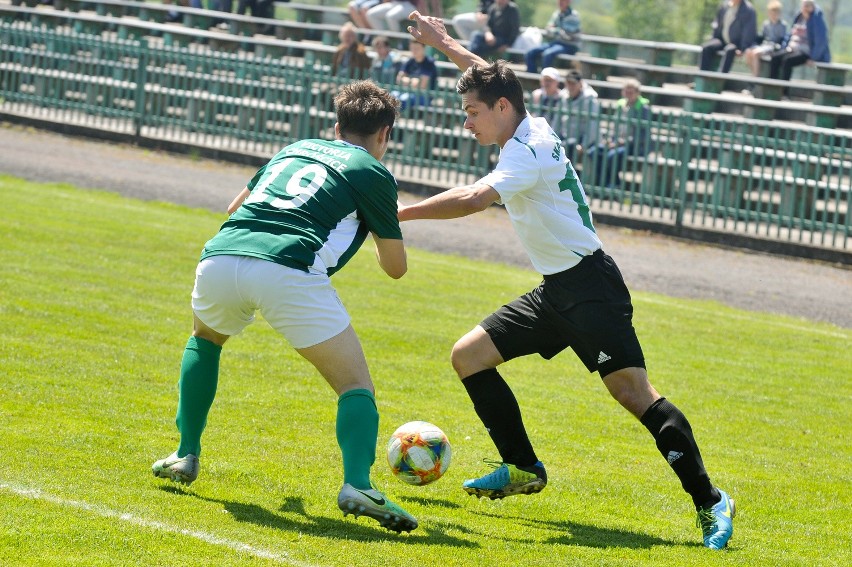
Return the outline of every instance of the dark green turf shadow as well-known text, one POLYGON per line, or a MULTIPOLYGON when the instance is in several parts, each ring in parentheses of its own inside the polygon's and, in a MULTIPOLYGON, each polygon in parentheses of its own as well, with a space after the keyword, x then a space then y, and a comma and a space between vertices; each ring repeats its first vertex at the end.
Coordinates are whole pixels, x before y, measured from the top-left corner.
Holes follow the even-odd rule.
POLYGON ((480 548, 479 543, 446 534, 446 527, 466 532, 462 527, 443 525, 439 527, 421 524, 416 530, 408 534, 397 534, 379 527, 375 521, 364 517, 356 519, 352 516, 345 518, 331 518, 312 515, 307 512, 302 497, 287 497, 277 511, 272 511, 257 505, 209 497, 170 486, 163 486, 159 488, 167 492, 191 496, 200 500, 221 505, 237 521, 274 529, 333 539, 343 539, 367 542, 397 539, 401 542, 423 545, 438 545, 468 548, 480 548))
POLYGON ((446 508, 449 509, 457 509, 463 507, 459 504, 445 499, 436 499, 424 497, 412 496, 400 496, 398 497, 394 497, 394 500, 398 500, 416 503, 425 506, 446 508))
MULTIPOLYGON (((542 541, 541 543, 566 545, 597 548, 614 548, 645 549, 657 546, 668 546, 691 547, 701 546, 701 542, 691 542, 687 543, 668 540, 644 533, 589 525, 565 520, 556 521, 478 512, 471 512, 478 515, 510 521, 517 525, 522 525, 535 529, 540 529, 560 533, 542 541)), ((527 540, 532 543, 539 540, 527 540)), ((510 541, 520 541, 514 538, 510 541)))

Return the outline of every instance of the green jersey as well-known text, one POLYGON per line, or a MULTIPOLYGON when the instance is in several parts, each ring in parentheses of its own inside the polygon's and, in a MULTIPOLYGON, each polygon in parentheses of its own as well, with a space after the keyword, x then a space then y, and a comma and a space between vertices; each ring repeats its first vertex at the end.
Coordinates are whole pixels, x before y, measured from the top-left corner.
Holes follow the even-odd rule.
POLYGON ((255 174, 247 186, 252 192, 222 226, 217 234, 205 244, 201 259, 217 255, 231 255, 256 257, 308 272, 334 274, 357 252, 370 231, 380 238, 401 239, 402 235, 397 216, 397 184, 391 173, 363 148, 341 141, 303 140, 285 147, 255 174))

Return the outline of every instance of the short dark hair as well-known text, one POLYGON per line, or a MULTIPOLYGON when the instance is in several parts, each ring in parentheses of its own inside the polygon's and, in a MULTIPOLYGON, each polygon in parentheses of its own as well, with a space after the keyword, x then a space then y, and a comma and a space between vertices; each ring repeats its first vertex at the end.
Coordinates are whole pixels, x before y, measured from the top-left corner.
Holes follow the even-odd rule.
POLYGON ((353 135, 362 137, 372 135, 385 126, 393 127, 398 111, 400 103, 398 99, 369 80, 353 82, 343 85, 334 100, 335 109, 340 130, 342 136, 353 135))
POLYGON ((458 81, 456 90, 460 94, 465 94, 472 91, 476 92, 477 98, 492 109, 499 99, 505 97, 520 115, 526 115, 523 87, 512 69, 508 67, 505 61, 499 60, 486 66, 473 65, 466 70, 458 81))

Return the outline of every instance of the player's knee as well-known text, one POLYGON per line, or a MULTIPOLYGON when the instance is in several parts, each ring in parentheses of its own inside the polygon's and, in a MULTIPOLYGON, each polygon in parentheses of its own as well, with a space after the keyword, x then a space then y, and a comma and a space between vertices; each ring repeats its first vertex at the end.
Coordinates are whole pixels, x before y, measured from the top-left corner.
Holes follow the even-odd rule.
POLYGON ((626 409, 638 417, 657 399, 659 395, 649 383, 644 369, 638 368, 626 368, 612 373, 604 377, 604 383, 613 398, 626 409))
POLYGON ((476 348, 476 345, 459 341, 453 348, 451 355, 452 366, 461 380, 483 370, 496 367, 500 361, 493 361, 484 356, 482 352, 476 348))
POLYGON ((458 340, 453 347, 451 354, 451 361, 453 367, 460 379, 464 378, 489 367, 488 363, 482 359, 481 352, 475 342, 471 342, 467 336, 458 340))
POLYGON ((228 335, 221 334, 207 326, 196 316, 194 318, 194 323, 192 335, 196 337, 202 338, 222 347, 229 337, 228 335))
POLYGON ((486 331, 482 327, 477 326, 457 341, 453 347, 451 355, 451 362, 458 375, 462 379, 482 370, 496 367, 504 361, 486 331))
POLYGON ((451 362, 454 369, 460 378, 466 376, 465 372, 470 360, 470 348, 461 339, 454 344, 451 353, 451 362))
POLYGON ((611 395, 619 404, 628 409, 629 409, 635 404, 637 396, 636 391, 625 384, 619 384, 617 387, 608 389, 611 395))

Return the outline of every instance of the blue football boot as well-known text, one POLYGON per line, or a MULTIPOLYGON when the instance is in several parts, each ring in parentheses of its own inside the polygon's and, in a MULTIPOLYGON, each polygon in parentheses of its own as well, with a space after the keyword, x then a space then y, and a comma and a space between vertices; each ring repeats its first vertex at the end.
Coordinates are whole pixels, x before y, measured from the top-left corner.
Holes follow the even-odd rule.
POLYGON ((704 545, 710 549, 721 550, 726 546, 733 533, 732 521, 735 515, 735 502, 723 491, 719 490, 722 499, 710 508, 702 508, 698 510, 697 526, 702 530, 704 545))
POLYGON ((476 479, 470 479, 463 482, 463 489, 470 494, 479 497, 487 497, 491 499, 497 499, 519 494, 531 494, 540 492, 547 485, 547 476, 544 466, 540 461, 531 467, 520 468, 513 464, 485 461, 496 470, 476 479))

